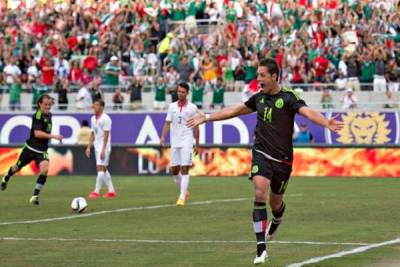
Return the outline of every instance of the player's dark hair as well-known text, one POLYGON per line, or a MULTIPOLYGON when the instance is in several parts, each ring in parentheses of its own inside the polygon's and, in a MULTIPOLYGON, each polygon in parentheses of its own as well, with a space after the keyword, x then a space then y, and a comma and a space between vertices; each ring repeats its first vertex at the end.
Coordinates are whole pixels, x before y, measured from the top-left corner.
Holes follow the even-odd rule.
POLYGON ((37 102, 37 106, 39 109, 39 104, 40 104, 46 99, 52 100, 53 103, 53 99, 50 95, 46 94, 44 94, 40 96, 37 102))
POLYGON ((89 125, 88 120, 82 120, 82 126, 84 127, 88 127, 89 125))
POLYGON ((262 66, 267 68, 269 74, 271 75, 276 74, 276 81, 279 81, 280 79, 280 70, 278 65, 276 61, 276 60, 269 58, 265 58, 260 61, 259 66, 262 66))
POLYGON ((190 88, 188 84, 185 82, 180 82, 178 86, 183 88, 186 89, 187 92, 189 92, 190 88))
POLYGON ((95 101, 99 103, 101 107, 105 107, 105 103, 104 100, 100 99, 99 100, 95 101))

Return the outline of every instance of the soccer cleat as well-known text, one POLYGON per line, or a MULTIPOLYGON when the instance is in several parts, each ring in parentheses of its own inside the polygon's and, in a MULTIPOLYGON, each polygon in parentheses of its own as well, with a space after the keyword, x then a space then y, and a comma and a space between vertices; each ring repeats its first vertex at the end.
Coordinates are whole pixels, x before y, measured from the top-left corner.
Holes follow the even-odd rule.
POLYGON ((96 192, 92 191, 94 192, 91 192, 88 196, 89 199, 95 199, 100 197, 100 194, 96 192))
POLYGON ((39 205, 39 197, 37 195, 33 195, 30 199, 29 201, 30 203, 35 205, 39 205))
POLYGON ((116 193, 114 192, 108 192, 102 196, 104 197, 102 198, 115 198, 116 197, 116 193))
POLYGON ((2 179, 2 181, 0 185, 0 187, 2 191, 6 190, 7 186, 7 181, 6 183, 5 175, 2 179))
POLYGON ((256 256, 253 262, 254 264, 255 265, 264 264, 268 256, 266 250, 264 250, 260 256, 256 256))
POLYGON ((176 202, 176 206, 183 207, 185 206, 185 200, 180 198, 178 198, 178 200, 176 202))

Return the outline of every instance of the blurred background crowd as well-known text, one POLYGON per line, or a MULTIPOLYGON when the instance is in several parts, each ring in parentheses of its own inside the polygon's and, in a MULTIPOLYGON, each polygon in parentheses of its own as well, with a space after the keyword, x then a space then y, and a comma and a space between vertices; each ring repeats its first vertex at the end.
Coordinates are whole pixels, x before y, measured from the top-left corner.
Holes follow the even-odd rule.
POLYGON ((281 0, 163 0, 159 1, 143 0, 1 0, 0 5, 0 96, 8 94, 7 106, 12 110, 21 110, 21 93, 28 92, 32 94, 32 104, 45 92, 55 92, 60 109, 66 109, 70 104, 79 110, 86 110, 95 99, 104 97, 104 93, 112 93, 113 109, 125 109, 125 102, 128 109, 141 109, 143 92, 154 92, 154 109, 164 109, 167 102, 176 99, 176 85, 180 80, 191 84, 191 100, 202 108, 204 104, 204 95, 212 94, 209 109, 225 105, 224 92, 242 92, 243 100, 258 90, 255 78, 259 60, 266 57, 274 58, 282 69, 281 82, 302 91, 323 91, 321 101, 327 108, 331 108, 331 91, 343 91, 341 102, 344 108, 357 107, 357 99, 353 95, 360 91, 380 92, 390 99, 399 89, 400 43, 400 1, 396 0, 281 0))

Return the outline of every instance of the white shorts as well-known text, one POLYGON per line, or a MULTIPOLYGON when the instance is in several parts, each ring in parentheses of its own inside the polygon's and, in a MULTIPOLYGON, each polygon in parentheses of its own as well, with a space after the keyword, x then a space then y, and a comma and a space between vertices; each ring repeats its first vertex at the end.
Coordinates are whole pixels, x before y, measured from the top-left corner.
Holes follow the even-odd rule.
POLYGON ((100 155, 100 151, 95 149, 95 153, 96 163, 97 166, 108 166, 109 164, 109 162, 111 151, 106 151, 105 154, 105 158, 102 160, 101 161, 100 155))
POLYGON ((171 147, 171 167, 178 166, 192 166, 192 158, 193 148, 191 147, 171 147))
POLYGON ((154 101, 153 104, 155 109, 165 109, 166 105, 166 102, 164 101, 154 101))

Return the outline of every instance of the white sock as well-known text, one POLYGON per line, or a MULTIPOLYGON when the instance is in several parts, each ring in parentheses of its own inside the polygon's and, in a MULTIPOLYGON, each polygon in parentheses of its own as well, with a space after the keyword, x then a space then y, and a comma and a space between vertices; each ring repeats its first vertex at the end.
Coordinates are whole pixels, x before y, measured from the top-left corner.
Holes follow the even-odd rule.
POLYGON ((184 175, 181 175, 180 193, 179 199, 180 197, 180 199, 184 199, 186 198, 186 194, 189 184, 189 175, 188 174, 184 175))
POLYGON ((181 174, 177 174, 179 175, 173 175, 174 181, 179 188, 181 184, 181 174))
POLYGON ((101 188, 104 181, 103 176, 104 176, 104 172, 100 171, 97 174, 95 189, 94 191, 97 193, 100 193, 101 188))
POLYGON ((107 170, 105 174, 104 175, 104 179, 106 182, 106 184, 108 188, 108 192, 115 192, 115 189, 114 189, 112 181, 111 176, 108 170, 107 170))

